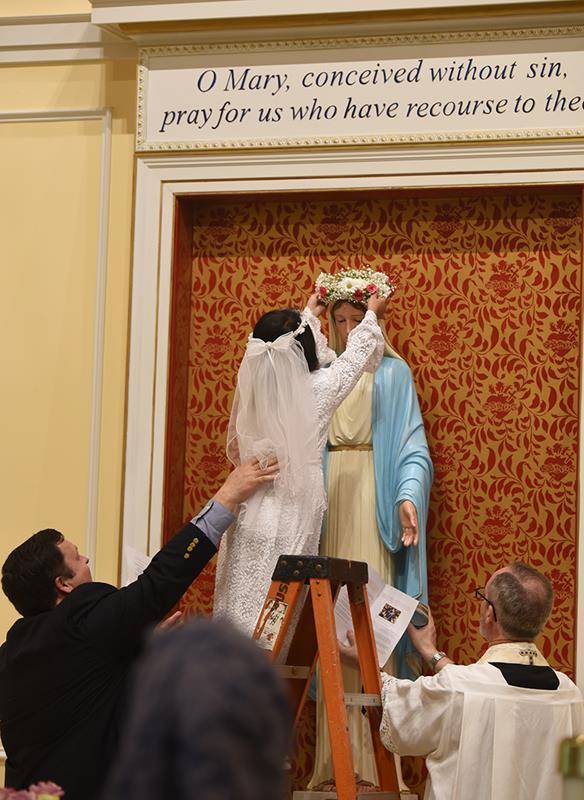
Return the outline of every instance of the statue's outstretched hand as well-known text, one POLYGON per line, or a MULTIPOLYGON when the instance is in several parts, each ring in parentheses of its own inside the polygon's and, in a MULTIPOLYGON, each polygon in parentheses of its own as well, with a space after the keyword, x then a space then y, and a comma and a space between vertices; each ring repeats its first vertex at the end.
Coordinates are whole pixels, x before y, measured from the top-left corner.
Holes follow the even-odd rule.
POLYGON ((399 516, 401 531, 402 542, 405 547, 418 544, 419 536, 417 511, 412 501, 408 500, 403 500, 399 506, 399 516))

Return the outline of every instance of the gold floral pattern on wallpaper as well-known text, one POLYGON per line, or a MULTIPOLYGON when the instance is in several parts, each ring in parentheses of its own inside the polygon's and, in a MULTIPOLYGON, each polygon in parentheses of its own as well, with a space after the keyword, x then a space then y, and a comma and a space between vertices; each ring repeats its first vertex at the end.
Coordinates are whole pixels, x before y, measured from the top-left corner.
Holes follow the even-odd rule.
MULTIPOLYGON (((413 369, 435 471, 428 526, 430 600, 437 623, 439 643, 456 662, 471 662, 481 650, 477 604, 470 590, 485 583, 490 573, 513 559, 523 559, 544 570, 553 582, 557 602, 541 642, 554 667, 574 673, 580 319, 582 252, 582 213, 579 192, 571 189, 530 189, 474 193, 405 195, 389 193, 213 199, 195 203, 190 281, 177 280, 177 308, 191 308, 175 329, 176 354, 188 350, 185 425, 172 428, 177 452, 167 457, 167 503, 185 520, 202 506, 228 472, 225 437, 236 373, 247 336, 257 318, 271 307, 303 306, 319 272, 368 264, 387 273, 397 287, 385 322, 393 342, 413 369), (177 458, 184 485, 176 481, 177 458)), ((183 598, 184 607, 209 613, 212 605, 213 566, 183 598)), ((307 718, 299 736, 305 745, 296 776, 309 773, 314 733, 307 718)), ((405 765, 409 781, 419 786, 420 768, 405 765)))

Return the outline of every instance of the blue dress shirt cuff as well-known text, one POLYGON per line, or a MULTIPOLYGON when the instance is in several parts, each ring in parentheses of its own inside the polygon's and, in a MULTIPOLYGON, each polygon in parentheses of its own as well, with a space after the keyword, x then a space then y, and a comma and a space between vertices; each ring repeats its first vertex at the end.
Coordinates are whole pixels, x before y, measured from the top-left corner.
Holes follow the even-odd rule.
POLYGON ((211 500, 205 506, 196 516, 192 518, 191 523, 199 528, 212 543, 218 549, 223 534, 227 529, 235 520, 235 515, 220 503, 215 500, 211 500))

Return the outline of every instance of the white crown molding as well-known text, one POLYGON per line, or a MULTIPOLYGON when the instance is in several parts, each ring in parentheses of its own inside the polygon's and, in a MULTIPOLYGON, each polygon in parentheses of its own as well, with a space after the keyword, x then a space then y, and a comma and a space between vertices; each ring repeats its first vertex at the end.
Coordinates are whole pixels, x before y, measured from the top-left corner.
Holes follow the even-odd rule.
POLYGON ((90 14, 34 16, 0 18, 0 65, 27 63, 123 59, 136 57, 136 46, 116 32, 104 29, 92 24, 90 14))
POLYGON ((441 0, 434 2, 407 0, 390 3, 384 0, 297 0, 293 7, 267 0, 137 0, 92 0, 92 21, 110 31, 117 31, 141 46, 242 41, 242 35, 248 40, 284 38, 360 36, 428 32, 436 34, 473 29, 496 30, 579 25, 584 24, 584 5, 567 5, 561 0, 535 0, 527 6, 520 0, 441 0), (254 26, 249 23, 261 18, 261 24, 254 26))
MULTIPOLYGON (((103 387, 103 370, 105 343, 105 322, 108 236, 110 195, 112 120, 111 108, 65 109, 49 111, 10 111, 0 112, 0 123, 18 123, 93 120, 102 121, 101 137, 100 179, 96 265, 95 303, 93 339, 90 421, 88 467, 88 493, 85 538, 85 552, 91 562, 95 563, 97 544, 97 526, 99 491, 99 478, 101 455, 101 430, 103 387)), ((0 763, 4 752, 0 748, 0 763)))
MULTIPOLYGON (((276 3, 270 0, 177 0, 90 0, 93 8, 92 19, 97 24, 110 23, 117 24, 149 22, 272 17, 304 16, 308 18, 325 14, 370 13, 392 11, 405 12, 465 9, 479 8, 485 12, 498 7, 507 9, 524 4, 525 0, 442 0, 433 3, 426 0, 395 0, 390 4, 385 0, 297 0, 292 7, 284 3, 276 3)), ((540 6, 548 11, 559 5, 562 0, 532 0, 531 6, 540 6)))

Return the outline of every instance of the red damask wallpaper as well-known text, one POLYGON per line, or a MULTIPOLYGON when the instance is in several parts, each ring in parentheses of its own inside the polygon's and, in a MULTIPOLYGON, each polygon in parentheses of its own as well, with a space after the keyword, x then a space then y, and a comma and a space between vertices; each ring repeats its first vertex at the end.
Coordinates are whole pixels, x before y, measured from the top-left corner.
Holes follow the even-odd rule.
MULTIPOLYGON (((224 447, 234 381, 246 338, 259 315, 272 308, 289 305, 302 308, 319 272, 369 264, 389 274, 397 287, 386 322, 393 342, 413 369, 436 473, 428 527, 431 603, 438 627, 439 643, 456 662, 471 662, 483 648, 478 631, 478 605, 470 591, 511 559, 523 559, 544 570, 554 583, 557 604, 540 644, 555 667, 574 674, 579 368, 582 249, 582 208, 577 189, 529 189, 455 194, 391 193, 228 198, 189 202, 192 215, 192 258, 177 259, 175 286, 165 521, 167 535, 203 505, 229 470, 224 447), (183 361, 188 350, 188 372, 183 361)), ((185 608, 211 611, 214 570, 209 569, 182 600, 185 608)), ((299 771, 310 771, 311 722, 308 716, 301 735, 307 745, 299 771)), ((420 776, 417 768, 408 777, 417 785, 420 776)))

